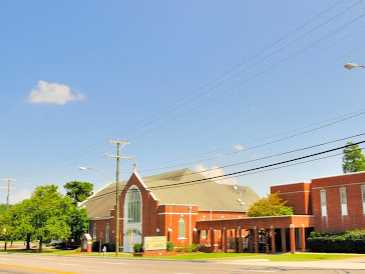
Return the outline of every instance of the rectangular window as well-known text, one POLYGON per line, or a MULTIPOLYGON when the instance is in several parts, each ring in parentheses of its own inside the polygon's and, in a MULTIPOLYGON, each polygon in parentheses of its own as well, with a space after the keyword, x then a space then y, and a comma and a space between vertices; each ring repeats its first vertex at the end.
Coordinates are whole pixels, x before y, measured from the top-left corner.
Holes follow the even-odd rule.
POLYGON ((347 216, 348 215, 347 198, 347 194, 346 187, 342 187, 339 189, 340 195, 341 212, 342 217, 343 216, 347 216))
POLYGON ((109 243, 110 239, 110 225, 108 222, 105 227, 105 242, 108 243, 109 243))
POLYGON ((179 220, 178 227, 179 231, 178 229, 178 238, 183 239, 185 238, 185 223, 184 216, 181 216, 179 220))
POLYGON ((362 202, 363 214, 365 214, 365 185, 361 185, 362 202))
POLYGON ((321 209, 321 213, 322 217, 327 217, 327 201, 326 190, 320 190, 320 199, 321 209))

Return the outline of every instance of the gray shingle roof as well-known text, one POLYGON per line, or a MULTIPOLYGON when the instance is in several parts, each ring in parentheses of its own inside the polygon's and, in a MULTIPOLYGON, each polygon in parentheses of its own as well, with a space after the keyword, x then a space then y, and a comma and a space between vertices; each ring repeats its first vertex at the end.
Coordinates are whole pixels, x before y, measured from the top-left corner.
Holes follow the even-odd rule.
MULTIPOLYGON (((247 211, 251 204, 256 201, 259 197, 250 187, 242 186, 236 186, 218 183, 212 180, 170 187, 154 188, 157 187, 186 182, 196 180, 205 179, 202 173, 195 173, 188 169, 184 169, 156 175, 144 177, 143 181, 152 192, 159 202, 160 205, 173 204, 193 204, 198 206, 200 210, 230 211, 241 212, 247 211)), ((83 203, 87 210, 90 218, 102 218, 109 217, 109 210, 114 208, 115 202, 115 182, 107 186, 83 203)))

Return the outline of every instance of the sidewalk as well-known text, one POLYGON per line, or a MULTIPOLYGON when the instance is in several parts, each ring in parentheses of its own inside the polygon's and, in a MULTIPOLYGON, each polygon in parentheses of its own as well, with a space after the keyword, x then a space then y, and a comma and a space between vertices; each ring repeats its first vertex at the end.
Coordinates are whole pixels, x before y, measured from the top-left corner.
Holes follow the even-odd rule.
POLYGON ((365 259, 363 258, 359 259, 355 259, 351 258, 353 259, 333 261, 335 260, 321 261, 295 261, 287 262, 289 261, 276 262, 263 259, 253 260, 246 259, 244 260, 219 261, 216 263, 222 264, 239 265, 244 266, 270 268, 277 268, 300 269, 324 269, 347 270, 365 270, 365 259))

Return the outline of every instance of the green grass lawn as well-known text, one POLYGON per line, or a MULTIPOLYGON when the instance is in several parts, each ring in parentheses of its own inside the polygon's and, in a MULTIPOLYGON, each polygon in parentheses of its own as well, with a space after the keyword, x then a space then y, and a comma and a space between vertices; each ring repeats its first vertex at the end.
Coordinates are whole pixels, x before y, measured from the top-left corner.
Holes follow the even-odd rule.
MULTIPOLYGON (((134 257, 129 253, 120 253, 118 258, 129 259, 142 259, 165 260, 187 260, 191 261, 214 260, 264 260, 281 262, 288 261, 312 261, 335 260, 349 259, 359 257, 365 257, 365 255, 357 254, 339 254, 317 253, 298 253, 294 254, 288 253, 271 255, 271 254, 238 253, 205 253, 197 252, 195 253, 185 253, 168 256, 156 256, 134 257)), ((8 253, 33 253, 41 255, 77 256, 90 256, 101 257, 116 258, 114 253, 110 252, 105 254, 95 252, 89 253, 82 253, 79 249, 73 250, 62 250, 47 248, 45 248, 41 254, 37 253, 37 250, 32 250, 28 251, 21 249, 8 250, 8 253)))

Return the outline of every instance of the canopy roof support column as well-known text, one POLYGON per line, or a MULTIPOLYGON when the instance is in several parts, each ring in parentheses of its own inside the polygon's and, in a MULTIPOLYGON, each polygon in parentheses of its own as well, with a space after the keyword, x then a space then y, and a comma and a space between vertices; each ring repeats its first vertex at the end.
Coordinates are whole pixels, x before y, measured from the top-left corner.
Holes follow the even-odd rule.
POLYGON ((290 224, 290 229, 289 227, 290 233, 290 248, 291 253, 295 253, 296 251, 296 241, 295 232, 295 228, 293 224, 290 224))

